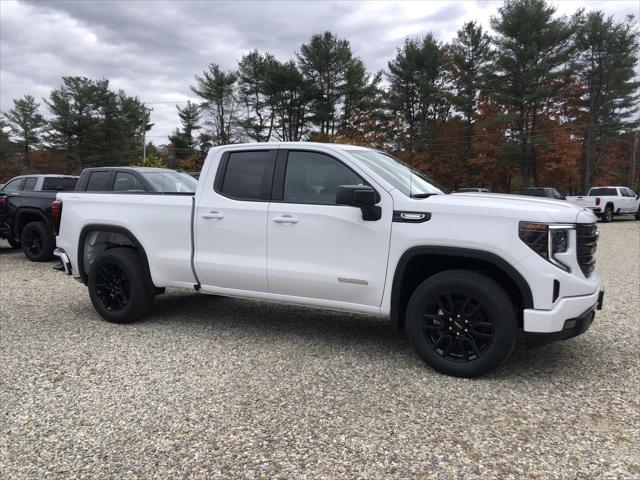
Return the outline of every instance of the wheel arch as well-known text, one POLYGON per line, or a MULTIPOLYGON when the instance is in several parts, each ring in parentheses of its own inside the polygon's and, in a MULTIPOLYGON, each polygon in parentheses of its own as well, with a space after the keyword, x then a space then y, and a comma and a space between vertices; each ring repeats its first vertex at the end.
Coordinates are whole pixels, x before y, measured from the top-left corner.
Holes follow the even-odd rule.
POLYGON ((486 251, 456 247, 438 246, 419 246, 411 248, 404 252, 397 264, 392 284, 390 312, 391 319, 396 329, 403 329, 406 306, 411 295, 419 284, 431 276, 442 271, 459 268, 483 272, 495 279, 503 286, 516 305, 520 318, 524 309, 533 307, 533 296, 530 287, 524 278, 508 261, 497 255, 486 251))
POLYGON ((154 286, 150 271, 148 259, 146 251, 141 243, 131 231, 124 227, 114 225, 102 224, 87 224, 82 229, 79 238, 77 250, 77 258, 78 272, 82 281, 86 286, 88 283, 88 272, 85 268, 85 245, 88 235, 94 232, 101 234, 106 234, 108 237, 118 239, 118 243, 103 249, 101 251, 118 246, 127 246, 133 248, 138 251, 145 269, 145 277, 151 287, 154 286))
POLYGON ((50 222, 46 215, 40 209, 29 207, 21 207, 16 210, 15 214, 13 230, 16 237, 19 238, 23 228, 29 223, 36 221, 42 221, 46 223, 48 229, 50 229, 50 222))

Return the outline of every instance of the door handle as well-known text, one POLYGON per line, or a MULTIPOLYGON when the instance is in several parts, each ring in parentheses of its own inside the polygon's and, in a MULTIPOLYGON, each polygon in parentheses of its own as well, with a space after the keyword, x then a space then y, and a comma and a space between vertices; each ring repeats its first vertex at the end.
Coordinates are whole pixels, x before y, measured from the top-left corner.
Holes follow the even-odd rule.
POLYGON ((224 215, 216 211, 211 211, 202 215, 202 218, 209 219, 221 219, 225 216, 224 215))
POLYGON ((281 216, 273 217, 273 221, 277 223, 289 223, 293 224, 298 223, 298 219, 290 215, 285 215, 281 216))

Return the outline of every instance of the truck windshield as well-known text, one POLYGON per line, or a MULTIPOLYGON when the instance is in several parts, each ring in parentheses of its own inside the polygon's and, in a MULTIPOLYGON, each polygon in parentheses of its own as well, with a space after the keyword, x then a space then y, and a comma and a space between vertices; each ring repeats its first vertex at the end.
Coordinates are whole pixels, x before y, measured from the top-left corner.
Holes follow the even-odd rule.
POLYGON ((151 183, 155 191, 165 193, 193 193, 196 191, 197 181, 191 176, 177 172, 167 171, 162 171, 158 172, 141 172, 145 179, 151 183))
POLYGON ((348 153, 355 157, 393 186, 404 194, 411 197, 418 198, 424 198, 432 195, 448 193, 445 189, 427 176, 392 156, 382 152, 370 150, 348 150, 348 153))
POLYGON ((588 196, 617 196, 617 192, 615 188, 593 188, 589 191, 588 196))

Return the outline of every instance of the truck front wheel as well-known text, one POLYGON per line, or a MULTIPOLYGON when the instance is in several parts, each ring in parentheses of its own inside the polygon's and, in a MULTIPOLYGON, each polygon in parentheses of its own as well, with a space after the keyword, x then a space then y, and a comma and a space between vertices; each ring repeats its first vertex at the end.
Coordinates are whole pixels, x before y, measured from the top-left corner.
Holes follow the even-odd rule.
POLYGON ((120 247, 107 250, 95 260, 89 271, 88 286, 91 302, 98 313, 106 320, 116 323, 130 323, 136 321, 149 311, 153 302, 154 294, 145 274, 145 266, 135 249, 126 247, 120 247))
POLYGON ((448 375, 463 377, 478 377, 495 369, 507 359, 515 347, 517 336, 517 315, 511 298, 497 282, 482 273, 466 270, 449 270, 434 275, 420 284, 412 295, 407 306, 406 323, 409 338, 420 357, 433 368, 448 375))

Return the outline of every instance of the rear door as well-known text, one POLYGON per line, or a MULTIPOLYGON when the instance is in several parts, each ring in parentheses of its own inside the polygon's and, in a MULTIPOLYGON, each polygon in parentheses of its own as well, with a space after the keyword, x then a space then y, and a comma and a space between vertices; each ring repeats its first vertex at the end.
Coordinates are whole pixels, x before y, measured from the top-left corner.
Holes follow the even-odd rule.
POLYGON ((200 184, 199 197, 194 214, 195 238, 195 259, 196 270, 203 290, 215 292, 219 289, 241 290, 266 293, 268 289, 266 268, 267 240, 266 223, 277 149, 257 147, 253 149, 235 149, 223 153, 214 180, 208 175, 198 181, 207 183, 200 184))
POLYGON ((338 186, 368 183, 342 159, 319 151, 281 150, 275 175, 273 199, 269 206, 267 247, 269 293, 322 300, 327 304, 338 302, 375 307, 380 306, 384 287, 392 219, 392 200, 388 192, 374 186, 381 198, 379 205, 383 208, 382 218, 377 221, 365 221, 359 208, 336 204, 335 199, 338 186))

